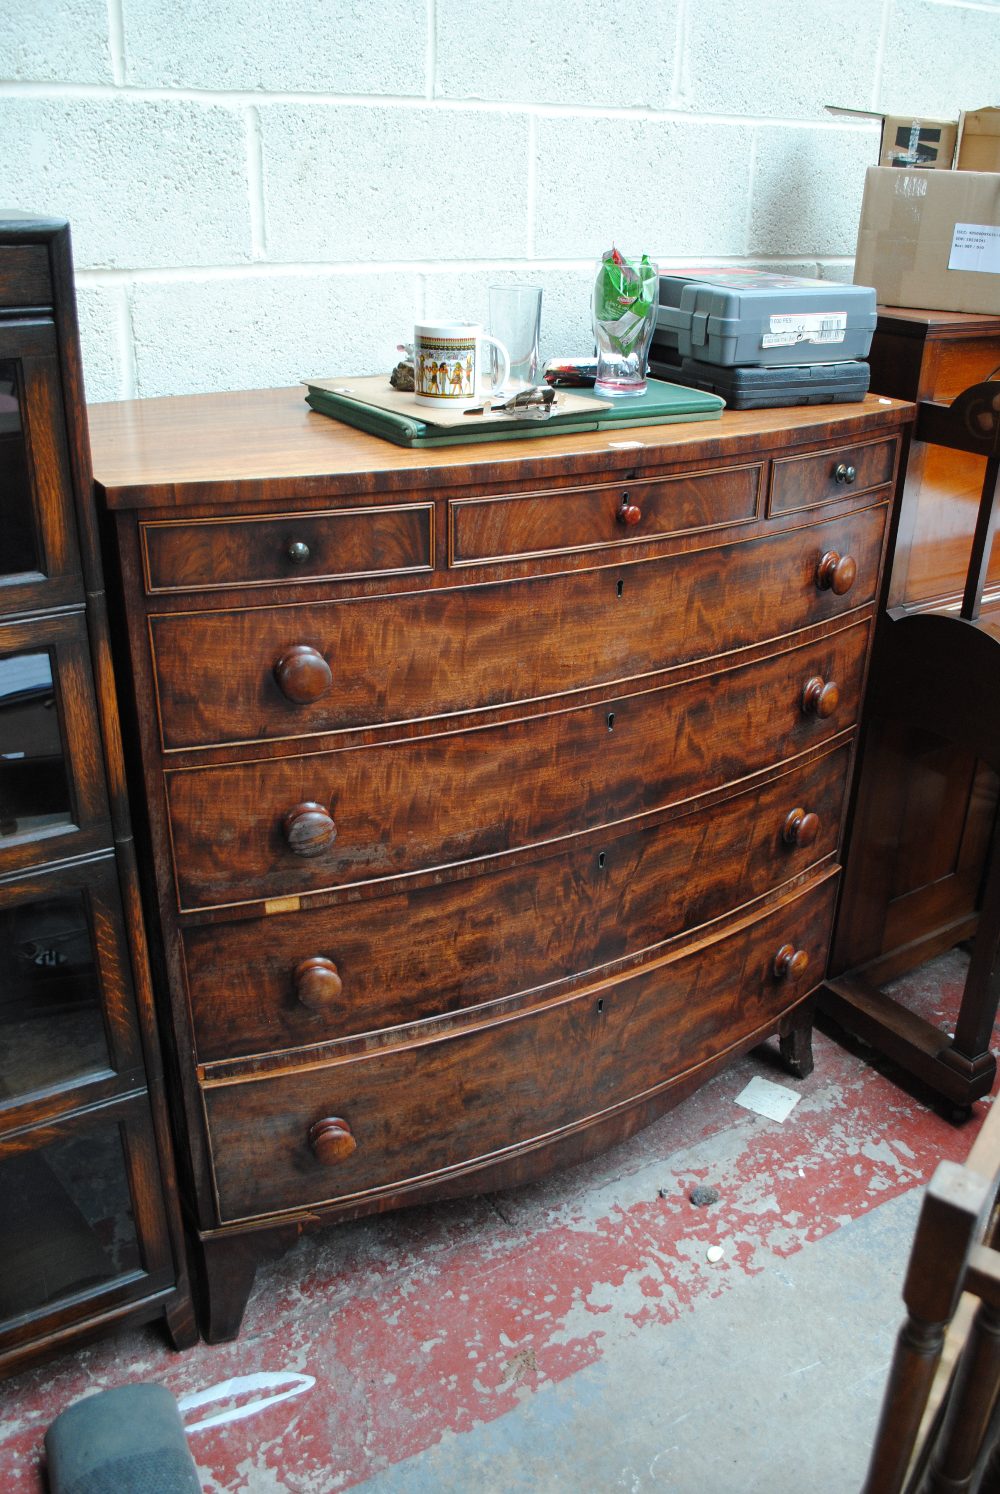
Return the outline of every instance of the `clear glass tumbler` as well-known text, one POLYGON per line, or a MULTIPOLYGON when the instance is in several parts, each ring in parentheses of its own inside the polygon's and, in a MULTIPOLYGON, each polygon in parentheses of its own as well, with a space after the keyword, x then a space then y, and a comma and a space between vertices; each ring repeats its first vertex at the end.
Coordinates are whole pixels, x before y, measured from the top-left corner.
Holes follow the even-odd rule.
POLYGON ((646 255, 626 255, 614 248, 605 254, 595 269, 593 301, 593 324, 597 350, 596 395, 615 398, 642 395, 647 387, 646 368, 649 349, 655 324, 658 295, 658 266, 646 255))
POLYGON ((534 385, 537 381, 542 288, 527 284, 510 284, 489 286, 489 329, 507 348, 510 360, 510 370, 506 386, 507 391, 515 392, 534 385))

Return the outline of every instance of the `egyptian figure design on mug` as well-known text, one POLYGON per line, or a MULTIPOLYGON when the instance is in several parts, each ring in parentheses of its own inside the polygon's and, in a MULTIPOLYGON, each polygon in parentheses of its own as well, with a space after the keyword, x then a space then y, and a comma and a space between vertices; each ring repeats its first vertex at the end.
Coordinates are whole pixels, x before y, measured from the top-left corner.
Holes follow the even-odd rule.
POLYGON ((439 325, 418 323, 415 327, 414 343, 415 397, 417 403, 449 412, 462 409, 475 402, 482 345, 488 344, 498 348, 499 368, 490 380, 496 390, 502 388, 509 371, 509 357, 505 346, 475 324, 456 323, 439 325))

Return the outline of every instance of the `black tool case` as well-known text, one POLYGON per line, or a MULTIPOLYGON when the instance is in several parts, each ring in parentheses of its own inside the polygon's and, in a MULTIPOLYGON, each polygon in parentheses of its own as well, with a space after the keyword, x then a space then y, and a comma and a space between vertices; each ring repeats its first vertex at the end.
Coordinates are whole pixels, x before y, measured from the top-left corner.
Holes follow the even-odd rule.
POLYGON ((688 358, 676 363, 659 360, 654 342, 648 369, 654 377, 686 385, 721 396, 731 410, 858 401, 864 398, 869 389, 870 365, 858 360, 772 367, 715 365, 688 358))

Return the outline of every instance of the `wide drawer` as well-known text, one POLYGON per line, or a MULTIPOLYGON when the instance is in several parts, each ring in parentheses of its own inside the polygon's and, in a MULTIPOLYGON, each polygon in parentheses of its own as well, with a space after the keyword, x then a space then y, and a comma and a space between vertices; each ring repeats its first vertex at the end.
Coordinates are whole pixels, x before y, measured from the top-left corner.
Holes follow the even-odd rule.
POLYGON ((807 750, 852 725, 856 720, 869 632, 865 621, 751 664, 723 670, 677 685, 502 724, 303 756, 166 772, 165 778, 179 902, 182 909, 282 898, 312 890, 361 883, 484 857, 638 816, 737 780, 807 750))
POLYGON ((882 504, 835 521, 686 555, 528 580, 317 604, 152 616, 149 623, 163 746, 168 750, 302 735, 439 716, 639 678, 666 667, 748 646, 836 617, 874 598, 887 508, 882 504), (834 586, 820 564, 829 555, 843 562, 834 586))
POLYGON ((848 499, 888 483, 893 477, 898 442, 895 436, 878 441, 834 448, 809 455, 776 459, 773 463, 769 513, 804 511, 835 499, 848 499))
POLYGON ((467 498, 449 501, 449 563, 455 565, 600 547, 625 541, 644 541, 685 531, 747 521, 757 515, 763 469, 760 463, 676 476, 563 491, 467 498))
POLYGON ((291 513, 282 515, 141 523, 140 531, 146 590, 157 593, 399 573, 433 569, 434 548, 434 505, 428 503, 291 513))
POLYGON ((774 1027, 823 975, 832 916, 835 880, 831 878, 764 915, 625 977, 598 984, 554 1004, 432 1041, 416 1042, 322 1066, 205 1088, 204 1097, 221 1222, 348 1200, 481 1165, 551 1140, 661 1092, 684 1075, 774 1027), (356 1149, 336 1162, 321 1162, 309 1142, 319 1122, 336 1117, 353 1138, 356 1149), (809 964, 798 980, 775 975, 775 956, 786 945, 805 952, 809 964))
POLYGON ((836 851, 851 748, 846 744, 758 788, 685 814, 680 818, 494 873, 368 901, 186 931, 184 940, 188 985, 199 1060, 204 1062, 311 1044, 433 1017, 548 985, 659 945, 761 896, 836 851))

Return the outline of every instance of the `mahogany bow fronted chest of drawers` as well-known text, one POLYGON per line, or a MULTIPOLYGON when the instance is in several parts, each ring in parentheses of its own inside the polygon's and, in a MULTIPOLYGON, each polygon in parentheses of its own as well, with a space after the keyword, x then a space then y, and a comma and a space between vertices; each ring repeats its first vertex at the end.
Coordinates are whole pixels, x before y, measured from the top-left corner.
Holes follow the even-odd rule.
POLYGON ((304 1224, 509 1185, 622 1140, 749 1047, 776 1033, 793 1070, 808 1072, 811 996, 824 972, 837 883, 844 808, 902 440, 912 407, 894 401, 726 415, 718 422, 541 438, 431 451, 403 451, 309 411, 297 389, 95 406, 90 413, 97 487, 120 568, 122 632, 132 693, 188 1201, 208 1280, 208 1336, 236 1333, 261 1249, 304 1224))

